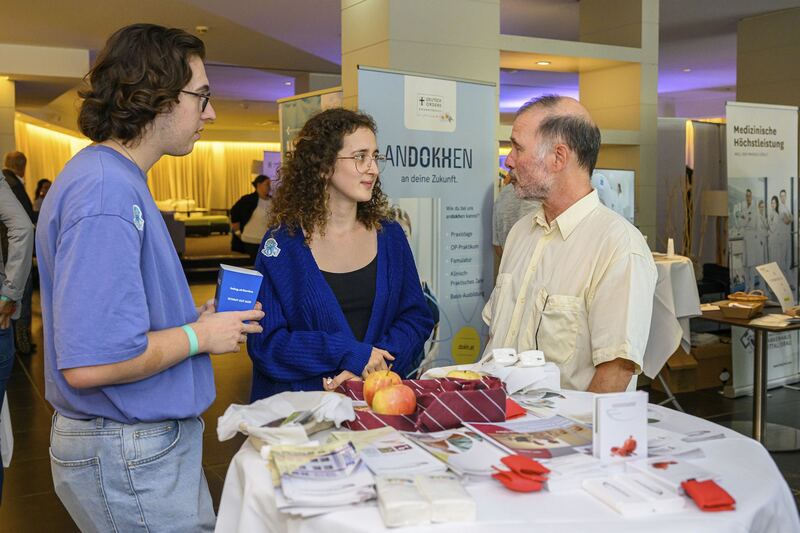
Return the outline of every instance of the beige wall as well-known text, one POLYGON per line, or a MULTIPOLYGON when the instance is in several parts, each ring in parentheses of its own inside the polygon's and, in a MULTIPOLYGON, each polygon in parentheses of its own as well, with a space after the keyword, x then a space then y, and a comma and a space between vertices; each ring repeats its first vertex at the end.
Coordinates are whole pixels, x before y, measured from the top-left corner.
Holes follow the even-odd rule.
MULTIPOLYGON (((0 76, 0 157, 3 157, 5 153, 14 150, 16 145, 15 140, 14 120, 15 118, 15 89, 14 82, 5 77, 0 76)), ((0 165, 2 165, 2 159, 0 159, 0 165)))
POLYGON ((800 106, 800 26, 800 7, 743 19, 738 23, 737 40, 737 86, 736 101, 744 102, 800 106))
MULTIPOLYGON (((659 0, 582 0, 580 6, 580 38, 582 42, 639 48, 638 62, 619 62, 612 66, 581 71, 579 75, 580 98, 602 130, 620 130, 638 133, 636 144, 627 145, 609 144, 610 136, 606 134, 597 165, 601 167, 634 169, 636 175, 635 198, 636 205, 635 216, 636 223, 645 235, 656 235, 657 128, 658 104, 657 86, 658 70, 658 26, 659 0), (615 16, 609 17, 608 12, 613 12, 615 16)), ((655 239, 650 239, 651 247, 655 239)))
POLYGON ((499 77, 499 58, 498 39, 500 28, 499 0, 342 0, 342 81, 344 106, 355 107, 357 100, 357 66, 361 65, 426 74, 498 83, 499 77))

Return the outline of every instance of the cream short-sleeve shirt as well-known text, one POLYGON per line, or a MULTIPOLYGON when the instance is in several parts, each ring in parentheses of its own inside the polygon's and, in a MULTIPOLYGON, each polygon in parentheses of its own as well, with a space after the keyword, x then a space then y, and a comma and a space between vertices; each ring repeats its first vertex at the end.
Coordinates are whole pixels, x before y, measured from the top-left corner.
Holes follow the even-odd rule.
POLYGON ((628 359, 635 364, 637 374, 641 371, 650 325, 657 272, 651 253, 640 232, 624 218, 600 203, 597 192, 593 190, 548 225, 542 208, 522 218, 513 228, 508 236, 495 287, 483 311, 483 319, 490 328, 491 337, 486 349, 509 347, 519 351, 537 349, 544 351, 546 359, 557 364, 561 372, 561 386, 566 389, 587 390, 595 372, 595 366, 619 358, 628 359))

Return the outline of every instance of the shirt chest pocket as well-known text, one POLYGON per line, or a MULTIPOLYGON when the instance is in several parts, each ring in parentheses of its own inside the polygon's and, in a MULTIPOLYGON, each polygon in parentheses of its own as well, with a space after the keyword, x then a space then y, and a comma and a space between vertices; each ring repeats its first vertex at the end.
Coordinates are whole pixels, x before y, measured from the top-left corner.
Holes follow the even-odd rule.
POLYGON ((494 289, 487 304, 484 309, 483 314, 484 322, 491 325, 492 334, 496 332, 498 325, 510 323, 514 307, 514 297, 513 290, 512 275, 508 273, 500 273, 497 278, 494 289))
POLYGON ((543 351, 547 360, 560 364, 566 363, 573 358, 576 352, 579 330, 586 327, 586 314, 583 297, 549 294, 543 289, 537 294, 536 305, 536 314, 539 318, 533 330, 534 339, 533 345, 538 345, 538 349, 543 351))

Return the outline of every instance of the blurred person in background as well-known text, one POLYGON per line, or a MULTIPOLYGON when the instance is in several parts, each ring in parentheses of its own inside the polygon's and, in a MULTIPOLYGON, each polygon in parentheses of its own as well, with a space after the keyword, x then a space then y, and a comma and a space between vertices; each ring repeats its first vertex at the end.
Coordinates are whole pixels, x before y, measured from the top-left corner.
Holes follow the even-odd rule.
MULTIPOLYGON (((38 213, 34 212, 33 205, 25 189, 24 180, 27 164, 27 157, 22 152, 14 151, 5 154, 3 174, 13 193, 27 214, 31 222, 35 224, 38 213)), ((32 341, 31 325, 32 307, 31 309, 33 286, 32 274, 28 276, 22 299, 18 304, 20 311, 17 319, 13 322, 16 347, 17 352, 24 355, 30 355, 36 348, 32 341)), ((3 246, 7 247, 4 241, 3 246)))
POLYGON ((254 192, 243 196, 231 207, 231 229, 232 233, 231 250, 242 253, 247 253, 254 262, 260 244, 267 229, 267 223, 271 208, 271 180, 265 175, 259 175, 253 180, 254 192))
MULTIPOLYGON (((0 220, 7 230, 8 252, 4 257, 0 252, 0 409, 2 409, 6 387, 13 367, 14 357, 14 337, 10 320, 19 316, 20 310, 18 304, 23 295, 25 286, 30 273, 33 244, 33 226, 27 214, 16 198, 9 185, 0 179, 0 220)), ((0 463, 0 500, 2 496, 3 469, 0 463)))
POLYGON ((37 183, 34 196, 33 206, 33 210, 37 215, 41 208, 42 203, 52 183, 49 179, 40 179, 37 183))

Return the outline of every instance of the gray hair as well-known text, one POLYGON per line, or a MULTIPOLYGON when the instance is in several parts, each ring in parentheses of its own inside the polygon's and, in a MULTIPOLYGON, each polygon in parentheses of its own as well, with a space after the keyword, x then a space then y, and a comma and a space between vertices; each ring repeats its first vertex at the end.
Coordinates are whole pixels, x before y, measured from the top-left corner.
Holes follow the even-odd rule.
POLYGON ((601 143, 601 137, 599 129, 594 123, 579 115, 572 115, 558 114, 555 110, 564 97, 551 94, 541 96, 528 101, 516 112, 516 118, 534 108, 542 108, 551 110, 552 114, 545 117, 539 125, 539 133, 546 142, 551 143, 563 142, 576 154, 579 166, 587 170, 590 174, 594 171, 601 143))

